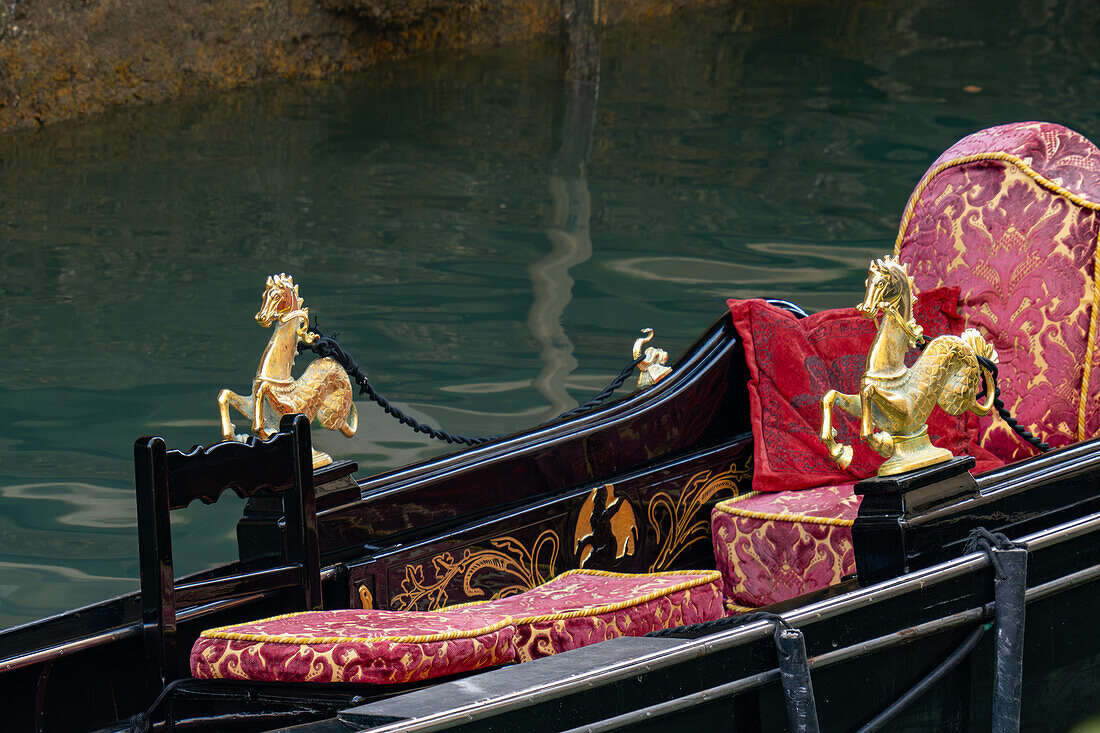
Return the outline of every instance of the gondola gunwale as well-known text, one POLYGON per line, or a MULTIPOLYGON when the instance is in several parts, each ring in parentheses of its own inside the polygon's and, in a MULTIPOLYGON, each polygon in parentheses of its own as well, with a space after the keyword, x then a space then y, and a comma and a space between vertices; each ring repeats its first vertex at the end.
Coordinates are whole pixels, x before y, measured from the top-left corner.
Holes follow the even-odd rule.
MULTIPOLYGON (((357 721, 363 713, 354 708, 340 712, 339 719, 354 730, 369 730, 373 733, 424 733, 457 724, 489 719, 495 711, 525 709, 578 692, 631 679, 755 643, 770 644, 774 622, 762 620, 729 630, 714 632, 697 639, 687 639, 670 649, 648 653, 626 661, 618 661, 601 671, 565 677, 557 683, 537 689, 524 689, 498 699, 482 699, 421 720, 405 720, 369 728, 361 727, 357 721)), ((814 624, 823 624, 854 611, 866 611, 876 603, 893 600, 982 573, 985 602, 912 626, 905 626, 865 642, 819 652, 815 657, 811 647, 811 668, 823 666, 823 661, 840 660, 840 652, 858 652, 867 644, 890 635, 899 645, 928 634, 993 617, 990 558, 979 551, 889 580, 788 611, 782 615, 791 624, 807 632, 807 646, 822 646, 824 641, 813 636, 814 624)), ((1080 540, 1100 530, 1100 511, 1020 538, 1031 557, 1067 542, 1080 540)), ((1077 585, 1100 580, 1100 548, 1096 548, 1092 564, 1028 587, 1028 603, 1038 602, 1077 585)), ((778 677, 778 670, 770 668, 747 680, 735 681, 746 690, 764 685, 778 677)), ((387 699, 387 704, 399 704, 400 697, 387 699)), ((721 694, 734 694, 725 688, 721 694)))
MULTIPOLYGON (((501 458, 518 458, 560 441, 589 435, 604 427, 610 422, 625 415, 633 418, 640 414, 639 407, 648 412, 688 388, 700 371, 705 372, 718 351, 735 347, 740 339, 733 328, 731 316, 727 312, 715 320, 673 366, 673 372, 665 379, 647 390, 640 390, 575 417, 557 420, 496 438, 491 441, 368 477, 359 482, 362 498, 374 500, 399 495, 421 483, 444 479, 463 470, 501 458)), ((337 505, 317 514, 319 518, 343 508, 337 505)))

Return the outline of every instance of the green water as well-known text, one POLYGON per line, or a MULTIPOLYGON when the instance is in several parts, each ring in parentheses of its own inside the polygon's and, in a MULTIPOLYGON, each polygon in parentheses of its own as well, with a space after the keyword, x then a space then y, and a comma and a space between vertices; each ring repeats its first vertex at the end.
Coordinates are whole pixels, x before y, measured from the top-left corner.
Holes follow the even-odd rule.
MULTIPOLYGON (((381 391, 419 416, 454 431, 489 435, 529 426, 598 391, 625 363, 638 328, 653 326, 663 347, 677 355, 722 311, 725 297, 780 296, 817 310, 856 302, 870 257, 890 251, 900 209, 927 165, 956 139, 983 126, 1024 119, 1050 119, 1100 137, 1097 9, 1056 3, 1003 4, 907 3, 891 7, 841 4, 715 8, 604 33, 596 114, 590 127, 569 122, 555 44, 548 41, 467 55, 421 59, 329 83, 268 88, 144 108, 0 138, 0 322, 4 333, 0 367, 0 628, 137 588, 136 529, 130 445, 137 436, 156 433, 183 448, 217 438, 215 395, 222 386, 246 391, 268 333, 253 321, 267 274, 291 272, 323 330, 337 330, 381 391), (582 149, 592 143, 582 174, 562 164, 562 144, 582 149)), ((360 431, 355 439, 314 433, 321 448, 360 460, 363 474, 447 451, 360 402, 360 431)), ((233 558, 239 502, 232 496, 213 508, 199 507, 173 526, 183 572, 233 558)))

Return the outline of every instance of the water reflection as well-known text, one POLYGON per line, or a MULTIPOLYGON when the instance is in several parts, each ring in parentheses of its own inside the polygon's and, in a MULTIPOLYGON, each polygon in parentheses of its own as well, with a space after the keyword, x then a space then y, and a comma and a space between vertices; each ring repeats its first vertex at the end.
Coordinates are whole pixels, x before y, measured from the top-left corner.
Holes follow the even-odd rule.
MULTIPOLYGON (((247 386, 268 334, 251 321, 267 274, 292 272, 324 331, 337 331, 380 390, 414 415, 456 432, 487 435, 519 429, 602 387, 625 363, 638 328, 652 325, 671 354, 680 352, 720 313, 725 296, 776 295, 816 310, 854 302, 869 258, 889 249, 904 200, 930 161, 960 136, 983 126, 1029 118, 1053 119, 1100 137, 1100 112, 1083 103, 1097 92, 1096 7, 1056 2, 943 3, 738 4, 604 33, 598 105, 576 108, 590 131, 576 175, 555 167, 566 88, 559 80, 556 46, 542 42, 466 56, 422 59, 332 83, 280 86, 117 113, 109 117, 0 138, 0 323, 6 333, 0 368, 0 627, 137 587, 130 444, 153 431, 182 447, 216 438, 214 398, 220 388, 247 386), (532 271, 550 275, 546 289, 532 285, 532 271), (562 358, 549 372, 548 347, 562 358)), ((321 449, 359 459, 367 472, 447 451, 363 404, 356 439, 318 434, 321 449)), ((177 524, 187 571, 234 556, 232 527, 240 508, 230 498, 177 524)))

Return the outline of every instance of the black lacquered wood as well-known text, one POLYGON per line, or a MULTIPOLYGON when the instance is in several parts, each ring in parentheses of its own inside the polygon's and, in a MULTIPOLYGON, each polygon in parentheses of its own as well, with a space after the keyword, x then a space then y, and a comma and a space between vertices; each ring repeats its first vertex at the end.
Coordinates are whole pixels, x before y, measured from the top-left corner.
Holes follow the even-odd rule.
POLYGON ((221 443, 208 448, 196 447, 189 452, 169 451, 161 437, 144 437, 135 442, 135 474, 138 510, 141 578, 142 634, 148 668, 146 696, 154 697, 166 683, 180 676, 180 655, 177 642, 177 608, 286 588, 294 589, 293 605, 295 610, 315 610, 321 607, 320 572, 309 423, 302 415, 284 416, 278 433, 268 440, 245 443, 221 443), (246 499, 262 491, 281 500, 287 533, 285 557, 274 566, 175 585, 169 514, 198 500, 210 505, 229 489, 246 499))

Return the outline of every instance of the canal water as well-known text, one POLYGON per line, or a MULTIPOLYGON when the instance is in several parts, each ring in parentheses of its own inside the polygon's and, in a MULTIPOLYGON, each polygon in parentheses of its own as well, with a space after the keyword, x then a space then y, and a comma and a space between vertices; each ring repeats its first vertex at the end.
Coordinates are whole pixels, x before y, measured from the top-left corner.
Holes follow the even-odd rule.
MULTIPOLYGON (((275 86, 141 108, 0 138, 0 375, 0 629, 137 588, 138 569, 131 444, 140 435, 161 434, 176 448, 212 442, 218 435, 215 395, 223 387, 246 391, 269 333, 253 321, 268 274, 291 273, 322 331, 337 331, 381 392, 423 420, 466 434, 497 434, 531 426, 599 391, 626 363, 639 328, 654 327, 659 345, 677 355, 723 311, 726 297, 783 296, 814 310, 856 303, 870 258, 889 252, 906 197, 931 161, 956 139, 985 125, 1048 118, 1100 138, 1097 8, 1054 2, 960 4, 945 2, 748 4, 683 12, 670 19, 606 31, 597 96, 561 83, 556 43, 545 41, 467 54, 423 58, 330 82, 275 86)), ((321 448, 360 461, 360 476, 450 450, 404 428, 369 403, 360 402, 360 433, 352 440, 315 430, 321 448)), ((184 512, 173 527, 182 572, 232 559, 239 500, 184 512)))

